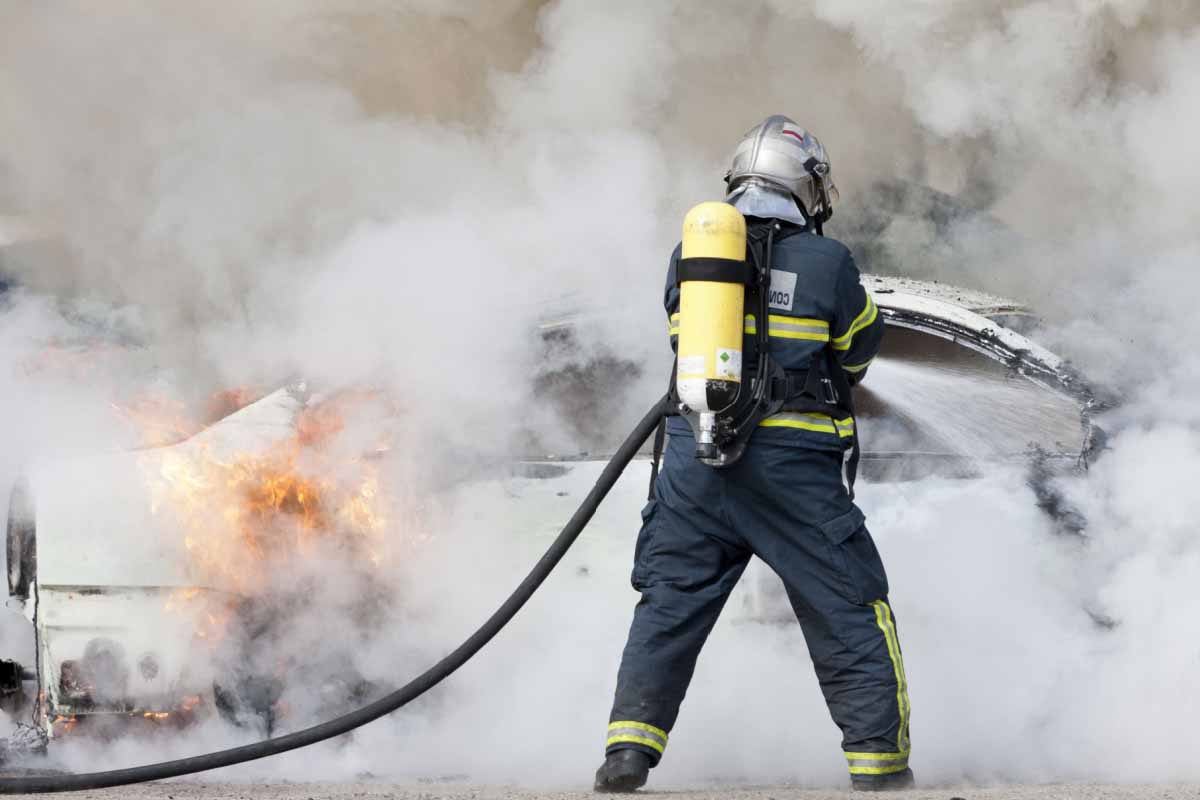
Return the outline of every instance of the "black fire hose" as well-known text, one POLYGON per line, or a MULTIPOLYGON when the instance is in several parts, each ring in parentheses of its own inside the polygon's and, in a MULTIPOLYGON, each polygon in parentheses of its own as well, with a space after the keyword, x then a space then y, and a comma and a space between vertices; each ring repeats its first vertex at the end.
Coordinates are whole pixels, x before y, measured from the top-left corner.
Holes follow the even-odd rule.
POLYGON ((527 576, 488 620, 457 648, 425 672, 401 688, 357 710, 318 725, 278 737, 203 755, 124 769, 78 774, 37 776, 0 779, 0 794, 46 793, 98 789, 164 779, 240 764, 315 744, 342 735, 397 710, 431 689, 466 663, 506 626, 542 584, 577 539, 621 474, 657 426, 667 407, 665 396, 643 418, 612 457, 592 489, 558 536, 527 576))

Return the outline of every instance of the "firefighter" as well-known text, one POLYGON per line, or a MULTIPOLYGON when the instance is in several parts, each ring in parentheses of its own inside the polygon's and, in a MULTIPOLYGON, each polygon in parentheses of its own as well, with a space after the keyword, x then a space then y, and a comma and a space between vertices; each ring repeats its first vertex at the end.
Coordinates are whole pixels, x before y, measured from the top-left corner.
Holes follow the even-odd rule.
MULTIPOLYGON (((863 791, 911 787, 908 697, 903 662, 883 564, 854 499, 847 455, 856 443, 854 417, 831 406, 829 414, 787 410, 761 419, 739 459, 718 469, 697 458, 693 429, 681 417, 669 418, 663 463, 636 542, 632 584, 641 594, 622 659, 608 730, 605 761, 595 776, 596 792, 629 792, 641 787, 664 753, 701 648, 752 555, 758 556, 780 576, 805 638, 831 716, 840 729, 852 787, 863 791)), ((772 116, 750 131, 738 145, 727 177, 727 201, 744 215, 751 236, 765 225, 772 229, 769 319, 746 317, 744 350, 750 351, 758 325, 768 324, 770 354, 787 372, 787 387, 805 384, 808 370, 818 370, 822 385, 847 387, 862 380, 879 349, 884 324, 846 246, 820 234, 837 198, 824 148, 812 134, 785 116, 772 116)), ((677 247, 670 260, 665 297, 673 348, 677 346, 680 291, 676 279, 681 250, 677 247)), ((745 737, 754 720, 741 730, 711 735, 745 737)))

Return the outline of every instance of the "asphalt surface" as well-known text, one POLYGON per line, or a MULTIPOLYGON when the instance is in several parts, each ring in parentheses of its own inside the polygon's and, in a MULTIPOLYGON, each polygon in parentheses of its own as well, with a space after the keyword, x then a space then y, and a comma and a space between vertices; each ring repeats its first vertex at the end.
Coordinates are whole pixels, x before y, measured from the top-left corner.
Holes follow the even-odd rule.
MULTIPOLYGON (((594 800, 600 796, 587 791, 539 790, 460 783, 426 783, 404 784, 370 783, 245 783, 213 784, 171 782, 73 794, 72 798, 92 800, 373 800, 378 797, 393 800, 594 800)), ((920 789, 886 795, 900 800, 927 798, 931 800, 1086 800, 1180 800, 1200 797, 1200 784, 1122 785, 1086 784, 1049 784, 987 787, 959 787, 920 789)), ((809 790, 785 786, 689 789, 687 790, 643 791, 637 795, 677 800, 839 800, 868 796, 847 791, 809 790)))

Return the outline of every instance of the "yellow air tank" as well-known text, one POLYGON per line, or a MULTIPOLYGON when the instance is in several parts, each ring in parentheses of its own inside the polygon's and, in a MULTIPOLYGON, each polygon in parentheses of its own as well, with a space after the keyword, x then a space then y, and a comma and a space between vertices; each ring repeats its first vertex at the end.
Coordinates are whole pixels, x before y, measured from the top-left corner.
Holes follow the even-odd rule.
POLYGON ((680 291, 677 382, 678 397, 699 419, 694 425, 697 442, 696 457, 706 461, 720 458, 715 442, 717 414, 728 410, 737 399, 741 382, 745 287, 748 270, 746 263, 746 225, 744 216, 731 205, 721 202, 706 202, 693 207, 684 219, 681 258, 678 268, 680 291))

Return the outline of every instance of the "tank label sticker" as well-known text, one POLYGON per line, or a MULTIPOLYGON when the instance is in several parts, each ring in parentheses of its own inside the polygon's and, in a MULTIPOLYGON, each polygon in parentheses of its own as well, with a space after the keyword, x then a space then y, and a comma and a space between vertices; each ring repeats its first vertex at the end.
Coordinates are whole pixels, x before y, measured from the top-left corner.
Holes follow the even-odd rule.
POLYGON ((796 273, 781 270, 771 269, 771 276, 769 298, 769 308, 778 309, 789 311, 793 310, 797 277, 796 273))
POLYGON ((680 357, 678 363, 678 376, 682 378, 686 376, 706 378, 706 358, 702 355, 695 355, 693 356, 680 357))
POLYGON ((717 348, 716 353, 716 377, 720 379, 727 379, 740 380, 742 363, 742 350, 717 348))

